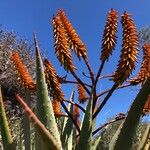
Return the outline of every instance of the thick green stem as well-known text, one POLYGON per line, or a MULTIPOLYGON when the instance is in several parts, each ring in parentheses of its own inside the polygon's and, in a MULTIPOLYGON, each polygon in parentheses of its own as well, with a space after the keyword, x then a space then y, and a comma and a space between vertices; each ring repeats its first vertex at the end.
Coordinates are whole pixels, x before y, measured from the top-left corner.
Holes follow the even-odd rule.
POLYGON ((117 86, 118 85, 114 84, 111 89, 107 95, 104 99, 102 103, 100 105, 96 111, 93 116, 93 119, 95 119, 95 118, 102 109, 107 102, 109 98, 110 98, 112 94, 115 90, 117 87, 117 86))
MULTIPOLYGON (((30 122, 26 114, 23 114, 22 122, 23 130, 24 141, 25 140, 24 142, 25 146, 25 150, 31 150, 31 135, 30 126, 30 122)), ((26 98, 26 103, 30 106, 31 106, 30 103, 31 99, 29 91, 28 91, 24 94, 26 94, 25 98, 26 96, 25 100, 26 98)))

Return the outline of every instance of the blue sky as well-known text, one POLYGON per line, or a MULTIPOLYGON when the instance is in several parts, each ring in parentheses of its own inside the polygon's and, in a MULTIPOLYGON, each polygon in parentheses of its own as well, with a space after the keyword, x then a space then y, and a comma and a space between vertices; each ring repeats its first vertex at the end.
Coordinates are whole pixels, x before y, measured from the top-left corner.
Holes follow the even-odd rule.
MULTIPOLYGON (((64 9, 67 14, 69 19, 79 35, 82 40, 86 45, 90 62, 95 74, 100 64, 99 57, 100 53, 101 41, 105 23, 106 19, 107 12, 112 8, 118 10, 120 17, 124 10, 132 14, 138 30, 145 26, 150 24, 150 16, 149 18, 150 10, 150 3, 148 0, 142 1, 144 0, 101 0, 97 1, 85 0, 60 0, 21 0, 0 0, 0 24, 2 24, 3 28, 9 31, 14 31, 20 36, 27 39, 31 44, 33 41, 33 31, 37 32, 39 43, 41 48, 47 55, 55 66, 60 75, 61 74, 64 75, 65 73, 62 68, 59 67, 59 64, 54 54, 53 41, 53 37, 51 21, 52 17, 56 13, 58 9, 64 9)), ((137 92, 138 87, 130 88, 126 90, 120 90, 115 92, 106 106, 99 117, 100 121, 101 122, 115 114, 119 112, 126 112, 134 99, 137 92)), ((119 27, 118 38, 119 36, 118 44, 111 58, 109 63, 106 64, 103 74, 107 74, 112 72, 116 66, 120 54, 121 44, 121 38, 122 34, 121 30, 121 26, 119 23, 119 27)), ((99 91, 111 87, 112 81, 104 80, 99 84, 98 89, 99 91)), ((84 65, 79 65, 78 60, 74 56, 75 62, 79 70, 87 71, 84 65)), ((67 94, 71 92, 71 88, 63 87, 67 94)))

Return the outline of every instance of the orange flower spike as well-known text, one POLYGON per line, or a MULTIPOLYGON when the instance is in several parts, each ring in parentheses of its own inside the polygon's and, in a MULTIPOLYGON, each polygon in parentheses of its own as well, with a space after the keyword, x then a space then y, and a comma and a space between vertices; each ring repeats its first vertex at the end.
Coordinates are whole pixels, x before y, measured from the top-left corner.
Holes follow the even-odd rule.
POLYGON ((18 53, 13 51, 11 57, 12 58, 10 58, 14 65, 16 70, 15 70, 17 73, 19 79, 24 86, 28 89, 33 92, 36 90, 36 85, 31 77, 28 72, 26 66, 24 66, 24 64, 22 62, 18 53))
POLYGON ((65 10, 59 10, 57 16, 60 17, 61 20, 64 28, 68 37, 68 41, 70 48, 74 50, 78 58, 81 59, 81 57, 85 59, 87 56, 86 48, 84 44, 81 40, 79 36, 78 35, 70 22, 67 17, 64 11, 65 10))
POLYGON ((115 47, 117 41, 116 32, 117 34, 118 20, 117 22, 118 18, 118 12, 116 10, 112 9, 111 9, 108 14, 106 23, 103 36, 102 43, 102 50, 100 58, 102 62, 103 61, 108 60, 109 56, 111 55, 113 50, 115 47))
POLYGON ((53 28, 54 36, 55 44, 54 42, 55 52, 56 54, 59 61, 60 61, 61 65, 63 65, 65 70, 69 71, 70 70, 74 71, 75 67, 73 66, 73 62, 71 52, 67 41, 67 37, 64 29, 62 25, 62 23, 59 17, 54 17, 52 20, 53 28))
POLYGON ((150 44, 144 44, 143 47, 143 59, 140 70, 136 77, 132 78, 127 82, 129 82, 134 85, 141 83, 145 83, 145 82, 150 75, 150 44))
POLYGON ((78 98, 80 102, 81 103, 82 103, 86 102, 87 98, 86 96, 86 92, 82 85, 80 84, 78 84, 78 98))
POLYGON ((80 116, 80 114, 79 109, 75 104, 74 107, 73 115, 76 121, 80 116))
POLYGON ((118 61, 118 66, 113 77, 113 81, 118 85, 121 85, 130 75, 135 68, 135 62, 137 61, 138 47, 138 34, 136 30, 136 27, 132 19, 131 20, 131 15, 125 12, 122 16, 121 23, 122 23, 123 31, 123 41, 121 53, 119 63, 118 61))
POLYGON ((63 115, 61 111, 61 109, 60 102, 57 100, 53 99, 52 101, 52 105, 55 117, 61 117, 63 115))
POLYGON ((59 101, 62 101, 64 99, 64 95, 61 89, 61 87, 59 81, 57 77, 57 74, 55 69, 51 63, 51 62, 46 59, 44 61, 45 70, 47 78, 48 82, 49 80, 51 91, 51 95, 52 93, 53 98, 55 98, 59 101))

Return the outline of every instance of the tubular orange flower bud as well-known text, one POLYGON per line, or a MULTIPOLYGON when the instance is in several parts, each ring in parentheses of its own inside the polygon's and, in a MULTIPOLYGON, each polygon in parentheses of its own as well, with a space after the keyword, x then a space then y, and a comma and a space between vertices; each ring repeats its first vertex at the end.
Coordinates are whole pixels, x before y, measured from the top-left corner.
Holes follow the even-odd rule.
POLYGON ((113 81, 118 85, 123 83, 130 75, 135 68, 135 62, 137 61, 138 47, 138 35, 136 29, 136 27, 133 21, 130 16, 132 15, 126 13, 126 12, 122 15, 121 24, 122 22, 123 32, 123 38, 122 51, 118 65, 117 69, 113 77, 113 81))
POLYGON ((86 96, 86 92, 82 85, 78 83, 78 98, 80 102, 81 103, 82 103, 86 102, 87 98, 86 96))
POLYGON ((134 85, 141 83, 145 83, 145 82, 150 75, 150 44, 144 44, 143 47, 143 59, 140 70, 136 77, 133 78, 129 80, 130 83, 134 85))
POLYGON ((63 115, 61 111, 61 109, 60 102, 57 100, 53 99, 52 101, 52 105, 55 117, 61 117, 63 115))
POLYGON ((103 61, 108 60, 109 56, 111 55, 117 41, 117 37, 116 37, 118 22, 117 23, 118 17, 118 12, 116 10, 112 9, 111 9, 108 14, 106 23, 103 36, 102 43, 102 50, 100 58, 102 62, 103 61))
POLYGON ((64 95, 61 89, 61 87, 57 77, 57 74, 55 69, 51 63, 52 62, 49 62, 46 58, 44 61, 46 76, 48 82, 49 82, 51 90, 51 93, 53 98, 59 100, 57 101, 62 101, 64 99, 64 95))
POLYGON ((13 51, 11 57, 12 58, 10 58, 13 63, 15 67, 15 71, 17 72, 18 78, 23 85, 28 89, 33 92, 36 90, 36 85, 35 83, 29 74, 27 70, 26 65, 25 67, 21 60, 19 54, 17 52, 13 51))
POLYGON ((73 65, 72 57, 70 49, 67 41, 67 37, 64 29, 62 25, 62 23, 59 17, 55 17, 52 19, 53 29, 55 42, 54 46, 55 48, 55 52, 59 61, 60 61, 61 65, 63 65, 65 70, 72 70, 72 71, 76 68, 73 65))
POLYGON ((150 112, 150 94, 148 98, 148 99, 144 107, 142 114, 144 116, 149 114, 150 112))
POLYGON ((73 115, 76 121, 78 119, 80 115, 79 109, 75 104, 74 107, 73 115))
POLYGON ((68 41, 70 48, 74 50, 78 58, 81 59, 81 57, 84 58, 88 57, 87 56, 86 48, 84 44, 81 40, 79 36, 78 35, 70 22, 67 17, 64 11, 65 10, 59 10, 57 16, 59 16, 61 20, 65 30, 68 37, 68 41))

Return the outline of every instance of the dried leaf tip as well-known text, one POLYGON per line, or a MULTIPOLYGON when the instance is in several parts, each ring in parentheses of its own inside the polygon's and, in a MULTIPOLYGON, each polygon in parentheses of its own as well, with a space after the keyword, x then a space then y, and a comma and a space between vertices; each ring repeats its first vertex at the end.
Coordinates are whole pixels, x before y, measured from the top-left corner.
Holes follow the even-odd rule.
POLYGON ((144 44, 143 47, 143 58, 140 70, 136 77, 132 78, 127 82, 129 82, 133 85, 135 85, 141 83, 145 83, 145 82, 150 75, 150 44, 144 44))
POLYGON ((68 42, 70 48, 74 50, 75 53, 79 59, 80 61, 81 57, 84 59, 88 56, 87 55, 85 44, 83 43, 73 27, 71 23, 68 19, 66 15, 64 10, 59 10, 57 14, 58 18, 59 16, 61 20, 66 33, 68 42))
POLYGON ((17 52, 13 51, 10 58, 15 67, 15 70, 19 78, 19 79, 23 86, 24 86, 28 89, 33 92, 36 90, 36 85, 32 78, 29 74, 25 65, 23 64, 19 55, 17 52))
POLYGON ((87 101, 86 92, 82 85, 79 83, 78 84, 78 98, 80 103, 83 103, 87 101))
POLYGON ((61 87, 59 81, 57 77, 57 74, 55 69, 51 63, 51 62, 46 59, 44 61, 45 70, 46 78, 48 82, 46 83, 49 83, 50 88, 51 92, 53 98, 59 101, 62 101, 64 99, 64 95, 61 89, 61 87))
POLYGON ((136 29, 136 27, 132 19, 130 14, 128 14, 125 12, 122 16, 121 20, 123 31, 123 42, 122 47, 121 54, 117 69, 113 77, 113 81, 118 85, 123 83, 130 75, 135 68, 135 62, 137 61, 138 47, 138 35, 136 29))
POLYGON ((67 40, 67 38, 64 27, 63 28, 62 23, 59 17, 57 16, 55 17, 53 17, 52 22, 53 26, 54 38, 54 44, 55 52, 59 61, 60 61, 61 65, 63 65, 65 70, 70 71, 68 70, 74 71, 75 67, 73 66, 73 62, 71 53, 67 40))
POLYGON ((150 94, 147 100, 143 110, 142 113, 143 116, 148 115, 150 112, 150 94))
POLYGON ((108 60, 109 56, 111 55, 113 50, 115 47, 117 40, 117 36, 116 36, 118 24, 118 12, 116 10, 112 9, 108 12, 108 14, 107 19, 103 35, 102 44, 102 50, 100 58, 102 62, 103 61, 108 60))

